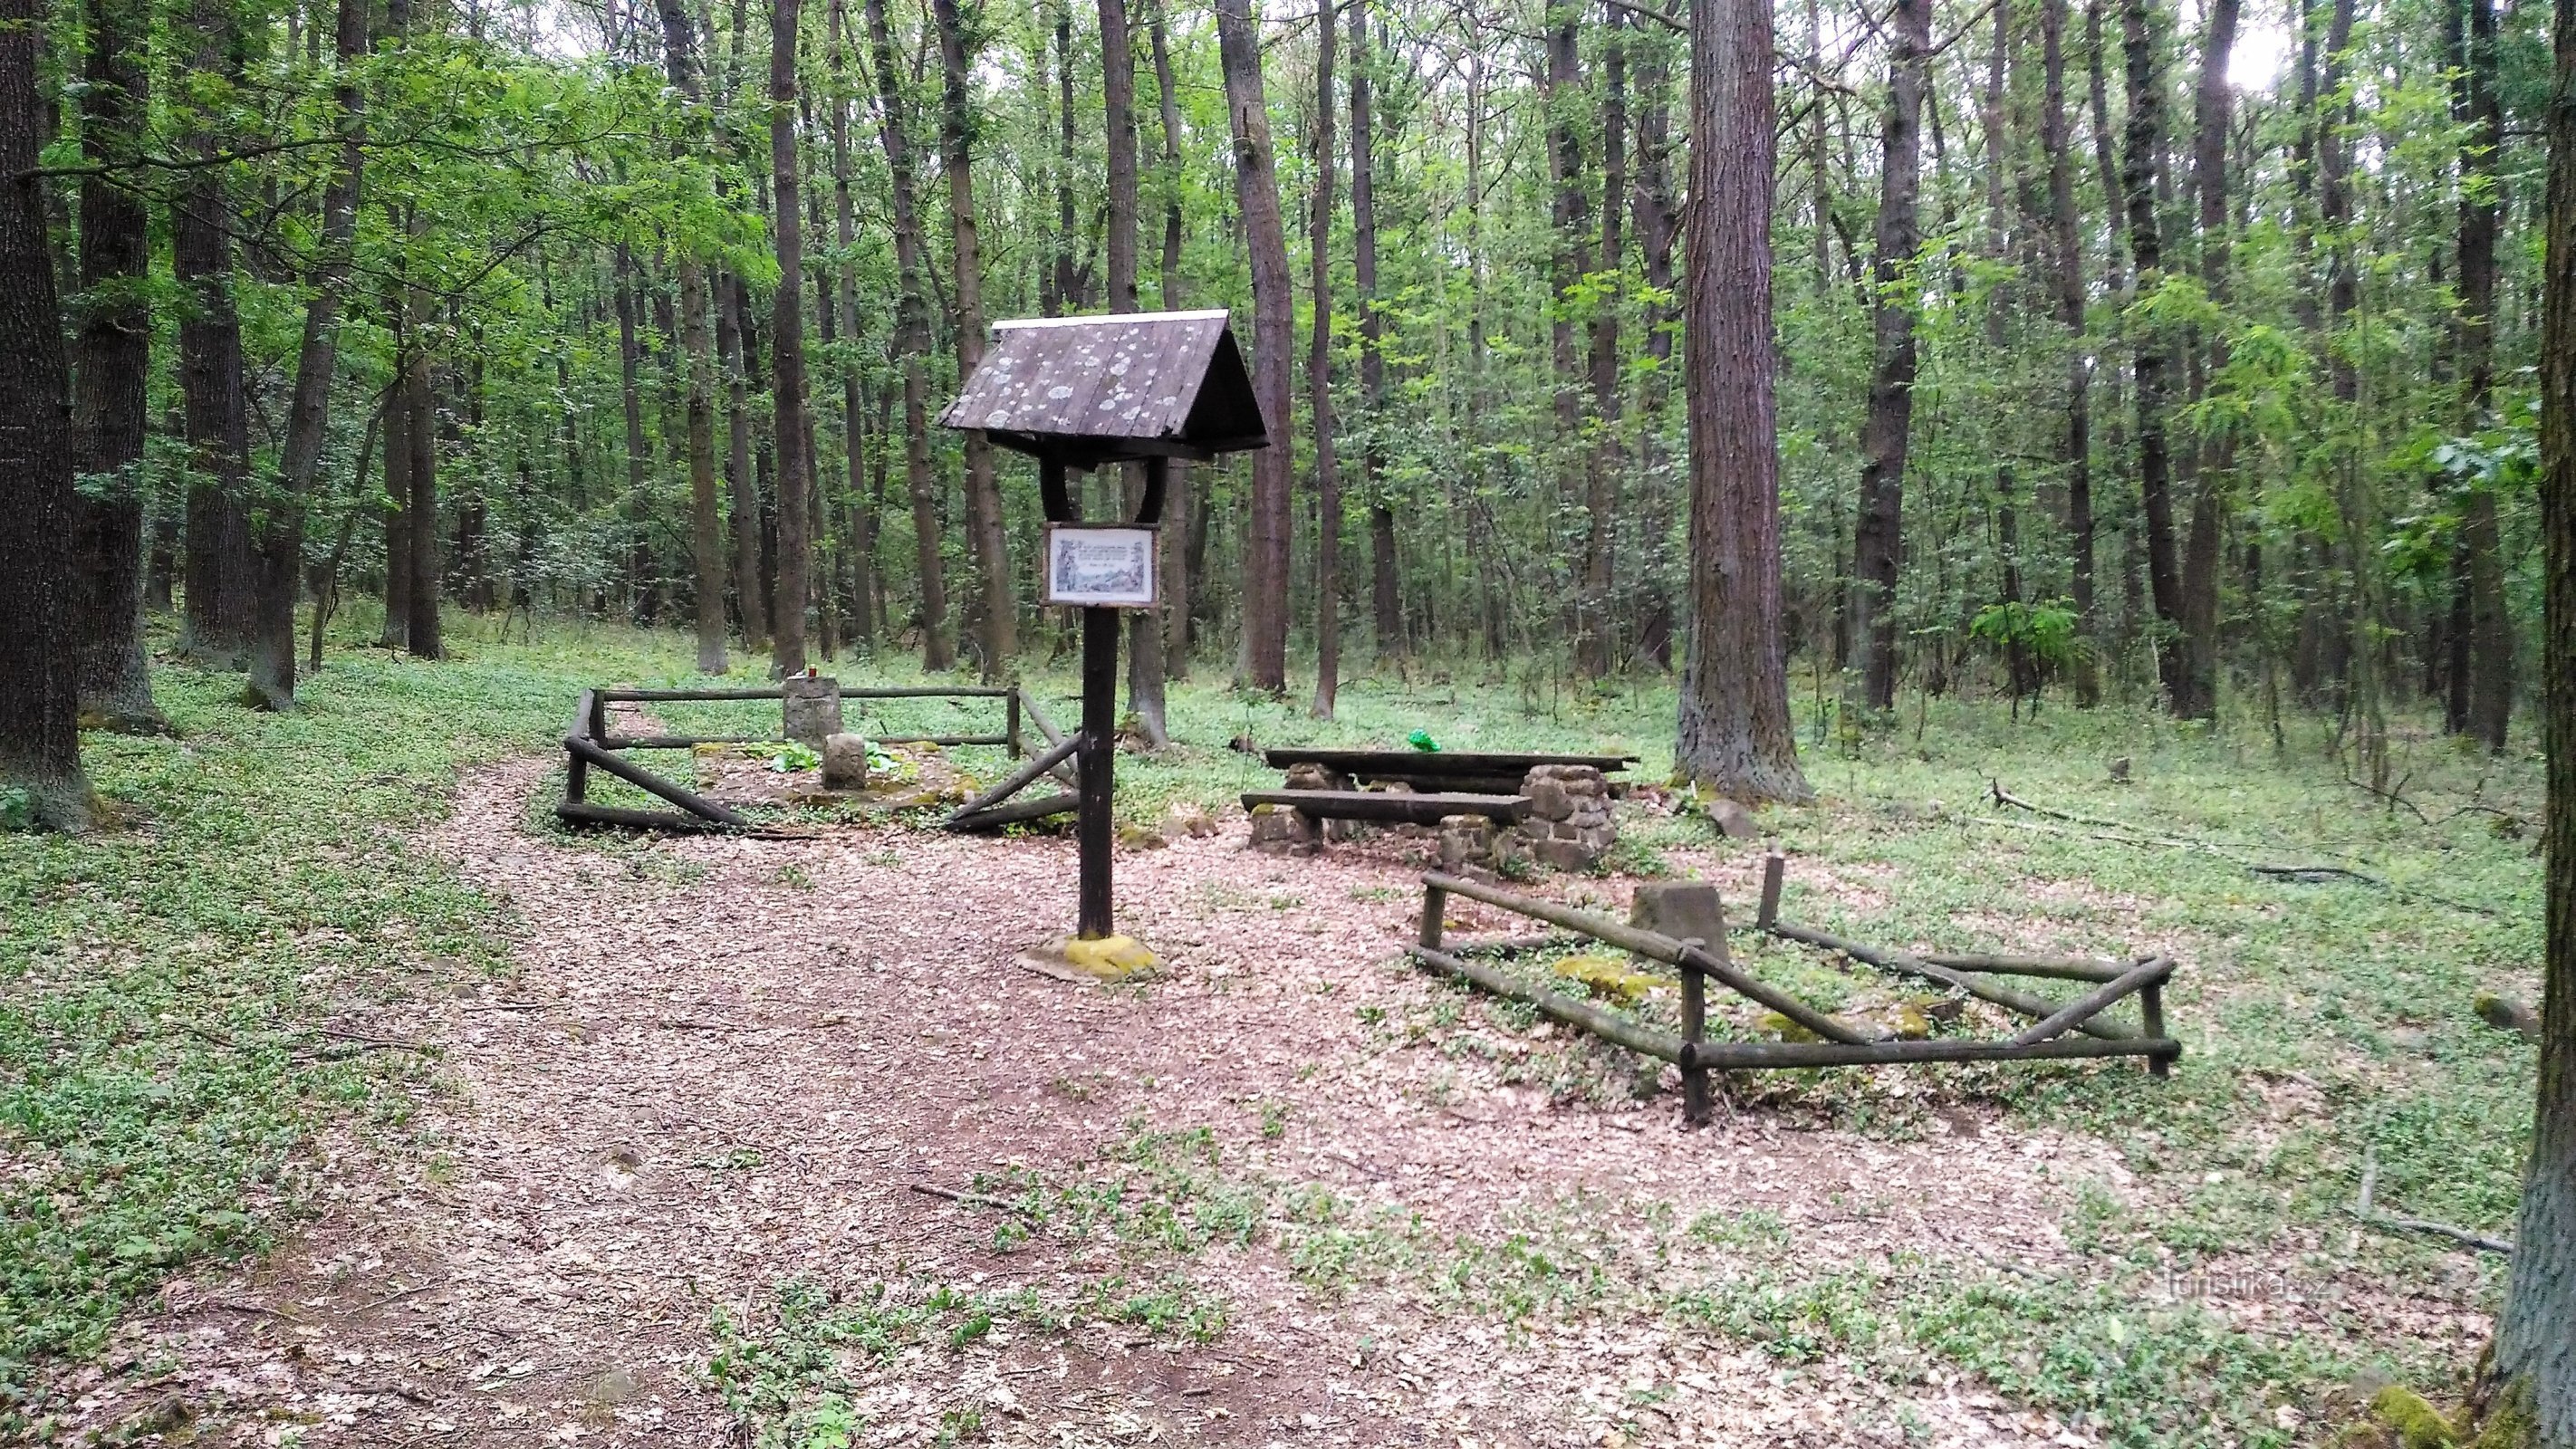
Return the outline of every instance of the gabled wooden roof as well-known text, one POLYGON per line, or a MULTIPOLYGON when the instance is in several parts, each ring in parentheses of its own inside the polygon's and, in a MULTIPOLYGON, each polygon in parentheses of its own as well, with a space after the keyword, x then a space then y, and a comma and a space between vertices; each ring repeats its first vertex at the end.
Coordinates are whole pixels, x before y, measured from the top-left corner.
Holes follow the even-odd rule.
POLYGON ((1267 429, 1225 310, 1009 320, 995 323, 993 344, 939 422, 947 428, 982 430, 997 445, 1079 467, 1157 456, 1197 458, 1267 446, 1267 429))

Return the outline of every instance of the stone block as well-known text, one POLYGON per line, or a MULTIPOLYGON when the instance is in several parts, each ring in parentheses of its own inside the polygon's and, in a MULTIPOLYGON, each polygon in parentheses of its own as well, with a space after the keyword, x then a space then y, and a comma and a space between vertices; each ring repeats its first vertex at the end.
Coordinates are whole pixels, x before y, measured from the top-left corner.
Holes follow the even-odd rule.
POLYGON ((1715 885, 1696 881, 1648 881, 1637 886, 1630 914, 1631 925, 1679 940, 1696 938, 1713 946, 1724 939, 1725 926, 1721 901, 1715 885))
POLYGON ((1273 854, 1312 855, 1319 847, 1319 833, 1313 818, 1293 809, 1271 804, 1256 806, 1251 813, 1251 844, 1254 849, 1273 854))
POLYGON ((1288 768, 1283 788, 1293 790, 1346 791, 1352 787, 1347 777, 1314 762, 1302 762, 1288 768))
POLYGON ((1493 822, 1485 816, 1473 814, 1457 814, 1443 817, 1439 831, 1440 860, 1444 870, 1455 872, 1468 865, 1487 863, 1493 859, 1496 834, 1493 822))
POLYGON ((1740 802, 1721 797, 1711 800, 1705 807, 1706 814, 1722 836, 1734 839, 1749 839, 1759 836, 1759 827, 1750 809, 1740 802))
POLYGON ((820 749, 828 738, 843 731, 842 702, 837 680, 831 677, 799 675, 783 680, 782 731, 785 737, 820 749))
POLYGON ((1530 848, 1532 855, 1541 864, 1560 870, 1587 870, 1597 862, 1598 854, 1577 841, 1558 839, 1532 841, 1530 848))
POLYGON ((860 735, 844 732, 826 735, 821 750, 823 787, 832 791, 858 791, 867 789, 869 781, 869 752, 866 740, 860 735))
POLYGON ((1540 774, 1546 767, 1533 770, 1523 783, 1522 792, 1530 800, 1529 815, 1537 820, 1550 821, 1568 818, 1573 813, 1574 805, 1562 782, 1540 774))

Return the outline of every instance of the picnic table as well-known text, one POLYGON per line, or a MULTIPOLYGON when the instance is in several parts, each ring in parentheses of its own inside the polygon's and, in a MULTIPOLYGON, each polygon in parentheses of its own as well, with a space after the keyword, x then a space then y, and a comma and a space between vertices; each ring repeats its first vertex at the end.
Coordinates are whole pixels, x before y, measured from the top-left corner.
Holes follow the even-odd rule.
POLYGON ((1308 763, 1358 783, 1399 783, 1416 792, 1516 796, 1529 770, 1540 765, 1579 765, 1595 767, 1606 776, 1617 774, 1639 761, 1637 755, 1472 752, 1286 747, 1264 750, 1265 763, 1283 770, 1308 763))

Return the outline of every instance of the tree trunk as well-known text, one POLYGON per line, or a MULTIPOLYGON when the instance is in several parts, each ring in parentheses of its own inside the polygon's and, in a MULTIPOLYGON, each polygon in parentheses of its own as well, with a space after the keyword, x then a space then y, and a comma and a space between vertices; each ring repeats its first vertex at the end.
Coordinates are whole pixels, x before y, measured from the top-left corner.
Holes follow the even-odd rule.
MULTIPOLYGON (((307 510, 327 439, 328 405, 336 367, 341 307, 350 272, 364 157, 360 138, 364 100, 354 72, 368 49, 368 7, 360 0, 338 0, 335 18, 335 77, 333 107, 345 141, 323 198, 319 255, 310 278, 275 498, 256 527, 255 626, 250 668, 250 686, 267 708, 281 710, 293 705, 296 679, 294 625, 307 510)), ((321 629, 329 610, 316 592, 313 668, 319 668, 321 629)), ((357 473, 363 478, 367 461, 362 447, 357 473)))
POLYGON ((1788 700, 1782 622, 1770 230, 1776 145, 1770 0, 1702 0, 1692 7, 1690 84, 1694 127, 1686 234, 1689 280, 1686 294, 1685 383, 1690 430, 1692 623, 1680 700, 1675 759, 1677 772, 1729 798, 1803 800, 1812 795, 1798 766, 1788 700))
POLYGON ((1346 0, 1350 30, 1350 140, 1355 290, 1360 342, 1359 366, 1363 431, 1362 488, 1370 526, 1372 577, 1372 614, 1377 654, 1395 658, 1405 652, 1394 511, 1384 478, 1386 458, 1382 436, 1386 399, 1382 346, 1384 321, 1378 306, 1374 156, 1373 80, 1379 51, 1370 38, 1367 0, 1346 0))
MULTIPOLYGON (((2132 341, 2137 457, 2153 608, 2167 635, 2157 646, 2159 672, 2174 713, 2188 718, 2193 696, 2187 661, 2177 643, 2187 632, 2175 546, 2165 417, 2168 344, 2146 328, 2132 341)), ((2153 293, 2162 282, 2161 234, 2156 191, 2157 162, 2164 144, 2164 88, 2150 24, 2150 0, 2121 0, 2128 112, 2121 178, 2137 292, 2142 296, 2153 293)))
POLYGON ((2547 778, 2542 1034, 2535 1118, 2507 1294, 2497 1325, 2496 1365, 2512 1396, 2526 1396, 2538 1429, 2533 1443, 2553 1449, 2576 1444, 2576 1264, 2576 4, 2560 3, 2553 22, 2554 76, 2546 113, 2549 154, 2540 358, 2542 556, 2545 575, 2542 736, 2547 778))
POLYGON ((718 348, 726 376, 728 445, 726 470, 732 535, 733 590, 744 649, 755 655, 766 650, 768 604, 763 579, 760 527, 761 506, 753 459, 753 424, 749 409, 744 290, 739 276, 728 273, 718 279, 718 348))
MULTIPOLYGON (((2489 426, 2494 374, 2494 315, 2498 273, 2497 244, 2505 195, 2497 167, 2503 139, 2498 77, 2497 18, 2494 0, 2467 0, 2468 34, 2463 96, 2470 135, 2462 160, 2463 183, 2458 226, 2459 348, 2463 390, 2463 431, 2474 433, 2489 426)), ((2512 702, 2514 649, 2503 585, 2502 551, 2497 502, 2491 489, 2478 485, 2464 503, 2460 542, 2465 564, 2468 686, 2463 730, 2497 753, 2506 747, 2512 702)))
MULTIPOLYGON (((138 469, 145 443, 151 318, 141 285, 151 267, 148 216, 136 192, 113 177, 83 176, 79 189, 79 286, 73 309, 75 326, 72 434, 76 472, 100 481, 74 495, 71 543, 75 585, 72 604, 74 670, 83 720, 121 732, 160 733, 169 727, 153 699, 142 639, 143 502, 138 469)), ((85 84, 79 96, 83 161, 91 165, 130 164, 141 155, 149 105, 143 43, 149 20, 135 0, 90 0, 85 84)))
MULTIPOLYGON (((2218 582, 2233 467, 2233 445, 2223 436, 2203 444, 2182 568, 2184 611, 2182 636, 2174 642, 2183 659, 2190 695, 2174 702, 2178 717, 2202 719, 2215 717, 2218 651, 2218 582)), ((2209 0, 2195 105, 2193 171, 2200 236, 2199 269, 2205 293, 2222 309, 2228 301, 2231 218, 2227 200, 2226 149, 2231 128, 2232 94, 2226 74, 2239 19, 2239 0, 2209 0)), ((2207 364, 2210 377, 2227 366, 2228 352, 2223 330, 2210 337, 2207 364)))
MULTIPOLYGON (((253 571, 247 502, 249 457, 248 404, 240 326, 234 305, 228 167, 208 163, 193 170, 172 204, 173 276, 189 299, 179 329, 184 434, 192 457, 187 506, 184 652, 208 667, 229 670, 246 668, 252 632, 253 571)), ((227 67, 230 18, 210 3, 200 3, 190 18, 199 33, 192 70, 212 73, 227 67)), ((217 155, 221 143, 202 120, 191 120, 191 145, 203 159, 217 155)))
POLYGON ((632 622, 650 623, 654 585, 648 526, 650 456, 643 429, 639 319, 635 294, 636 269, 629 245, 622 240, 615 246, 614 302, 619 334, 621 399, 627 476, 625 571, 626 612, 632 622))
MULTIPOLYGON (((1167 312, 1184 306, 1181 271, 1184 231, 1182 206, 1183 176, 1180 146, 1181 126, 1178 97, 1169 50, 1166 0, 1151 0, 1150 45, 1158 86, 1163 152, 1158 178, 1164 202, 1159 306, 1167 312)), ((1163 551, 1163 653, 1166 679, 1186 679, 1192 638, 1190 557, 1196 541, 1192 525, 1191 464, 1176 459, 1167 470, 1165 545, 1163 551)))
MULTIPOLYGON (((970 69, 981 53, 970 55, 956 0, 933 0, 945 73, 941 136, 943 167, 948 180, 953 257, 952 308, 960 379, 970 375, 982 360, 987 326, 981 298, 981 257, 971 172, 974 107, 969 88, 970 69)), ((1017 650, 1017 611, 1011 581, 1003 502, 997 483, 991 445, 981 432, 970 430, 962 434, 969 527, 983 600, 982 676, 989 682, 1007 677, 1017 650)))
POLYGON ((1310 412, 1315 441, 1314 463, 1318 514, 1315 620, 1318 664, 1312 714, 1318 719, 1334 718, 1338 680, 1341 501, 1333 426, 1331 387, 1331 297, 1330 240, 1335 184, 1334 70, 1336 42, 1332 0, 1317 0, 1316 104, 1311 141, 1314 178, 1309 218, 1311 327, 1307 372, 1310 412))
POLYGON ((936 487, 928 450, 926 358, 930 343, 928 315, 923 292, 923 245, 916 201, 908 107, 904 102, 883 0, 865 0, 880 102, 880 132, 889 166, 899 281, 895 345, 903 373, 907 484, 913 512, 925 670, 940 671, 955 667, 955 650, 946 599, 936 487))
POLYGON ((1055 177, 1057 210, 1052 275, 1043 312, 1051 316, 1079 305, 1074 261, 1076 220, 1073 184, 1076 139, 1071 18, 1069 0, 1055 0, 1054 9, 1058 91, 1059 147, 1055 177))
POLYGON ((1584 506, 1587 519, 1587 544, 1573 584, 1573 655, 1579 666, 1599 654, 1592 637, 1607 627, 1585 585, 1590 555, 1589 535, 1595 522, 1606 528, 1607 519, 1592 519, 1594 496, 1599 489, 1584 453, 1583 374, 1575 343, 1576 313, 1587 309, 1581 285, 1591 269, 1588 203, 1577 114, 1582 83, 1579 46, 1579 0, 1549 0, 1544 17, 1545 62, 1540 93, 1551 195, 1551 219, 1548 310, 1555 431, 1553 442, 1557 495, 1553 507, 1584 506))
MULTIPOLYGON (((383 439, 383 540, 386 561, 379 646, 391 650, 402 648, 409 628, 412 558, 409 537, 410 476, 413 454, 410 438, 412 415, 402 381, 407 365, 400 336, 396 337, 392 359, 394 376, 385 393, 383 439)), ((388 288, 388 317, 399 317, 401 309, 399 289, 388 288)))
MULTIPOLYGON (((409 531, 410 583, 405 648, 414 657, 434 660, 444 658, 440 610, 443 579, 438 521, 437 461, 440 442, 429 348, 424 332, 433 304, 428 288, 415 285, 407 302, 411 343, 406 354, 403 388, 410 414, 409 531)), ((427 231, 427 217, 416 208, 412 212, 412 233, 417 238, 427 231)))
POLYGON ((1862 436, 1863 466, 1860 480, 1853 585, 1848 612, 1852 648, 1862 658, 1862 699, 1871 710, 1885 711, 1893 707, 1897 667, 1895 597, 1903 553, 1902 502, 1918 356, 1914 317, 1920 289, 1912 281, 1915 256, 1921 245, 1918 197, 1924 79, 1930 42, 1930 0, 1897 0, 1889 26, 1889 83, 1882 138, 1881 192, 1875 231, 1872 277, 1874 364, 1862 436))
POLYGON ((1248 0, 1217 0, 1221 60, 1235 152, 1237 197, 1249 253, 1254 296, 1253 383, 1271 444, 1253 453, 1251 508, 1243 568, 1243 679, 1250 687, 1276 694, 1285 692, 1293 414, 1290 395, 1293 307, 1273 149, 1260 66, 1261 38, 1248 0))
MULTIPOLYGON (((1107 307, 1113 315, 1139 311, 1139 165, 1132 39, 1124 0, 1097 0, 1102 49, 1107 173, 1107 307)), ((1162 620, 1152 611, 1137 611, 1127 618, 1129 707, 1147 741, 1157 749, 1167 744, 1162 620)), ((1144 465, 1131 463, 1122 467, 1125 516, 1135 516, 1145 498, 1144 465)))
POLYGON ((2074 192, 2075 159, 2066 102, 2064 41, 2068 11, 2067 0, 2042 0, 2043 78, 2042 148, 2049 160, 2049 239, 2052 256, 2058 319, 2068 332, 2068 388, 2063 450, 2073 606, 2077 617, 2077 651, 2070 670, 2077 706, 2088 709, 2099 703, 2099 677, 2095 657, 2095 539, 2090 464, 2090 403, 2091 359, 2086 344, 2086 304, 2080 219, 2074 192))
POLYGON ((79 762, 78 693, 73 661, 78 596, 69 544, 75 517, 74 468, 62 324, 43 188, 19 177, 36 167, 51 131, 44 126, 36 67, 47 9, 35 0, 0 0, 0 173, 13 179, 0 189, 0 680, 0 796, 23 792, 23 803, 11 808, 44 828, 75 830, 86 827, 93 799, 79 762))
POLYGON ((773 185, 773 239, 780 276, 773 304, 772 362, 777 535, 773 616, 773 670, 782 678, 806 671, 805 620, 809 571, 808 498, 813 482, 811 460, 804 450, 807 399, 804 349, 801 169, 796 143, 797 64, 801 0, 773 0, 769 123, 773 185))
MULTIPOLYGON (((1675 610, 1671 590, 1671 489, 1660 482, 1663 471, 1662 422, 1670 398, 1674 339, 1670 303, 1649 300, 1640 308, 1644 349, 1655 364, 1641 390, 1640 473, 1658 482, 1650 490, 1641 529, 1645 543, 1635 573, 1640 581, 1636 648, 1669 671, 1675 610)), ((1639 53, 1635 87, 1641 100, 1636 132, 1636 181, 1631 201, 1644 281, 1655 297, 1675 296, 1674 254, 1680 218, 1670 179, 1670 94, 1672 67, 1662 36, 1654 36, 1639 53)))
MULTIPOLYGON (((684 251, 677 260, 682 348, 686 356, 686 456, 690 484, 697 671, 719 676, 728 673, 724 603, 727 573, 714 459, 713 392, 715 365, 711 347, 706 271, 701 258, 684 251)), ((675 158, 707 135, 701 112, 704 96, 697 68, 694 24, 682 0, 658 0, 667 77, 687 106, 686 138, 675 142, 675 158)))
POLYGON ((1622 194, 1627 188, 1626 156, 1627 108, 1623 10, 1610 8, 1602 57, 1603 99, 1602 103, 1603 177, 1598 274, 1604 284, 1590 323, 1590 380, 1596 433, 1586 496, 1587 522, 1581 597, 1589 618, 1578 631, 1578 667, 1596 677, 1610 673, 1616 663, 1612 600, 1614 539, 1620 500, 1619 481, 1625 466, 1618 430, 1620 414, 1620 306, 1624 243, 1622 194))

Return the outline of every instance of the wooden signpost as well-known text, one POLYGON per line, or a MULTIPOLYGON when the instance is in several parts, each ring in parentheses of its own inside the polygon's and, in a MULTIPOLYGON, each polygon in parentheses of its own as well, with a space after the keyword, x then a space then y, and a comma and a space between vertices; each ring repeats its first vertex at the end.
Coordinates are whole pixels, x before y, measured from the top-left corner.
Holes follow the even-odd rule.
MULTIPOLYGON (((1083 610, 1083 707, 1079 731, 1066 741, 1076 768, 1080 881, 1076 940, 1097 941, 1114 936, 1111 866, 1120 612, 1159 607, 1159 520, 1172 460, 1202 460, 1268 445, 1268 432, 1225 310, 1017 320, 995 323, 992 345, 940 420, 946 428, 981 431, 993 442, 1038 460, 1046 530, 1042 601, 1083 610), (1074 504, 1068 473, 1129 462, 1142 462, 1146 475, 1138 513, 1133 520, 1085 523, 1074 504)), ((1015 818, 1005 799, 1059 759, 1058 752, 959 811, 952 824, 1015 818)))

